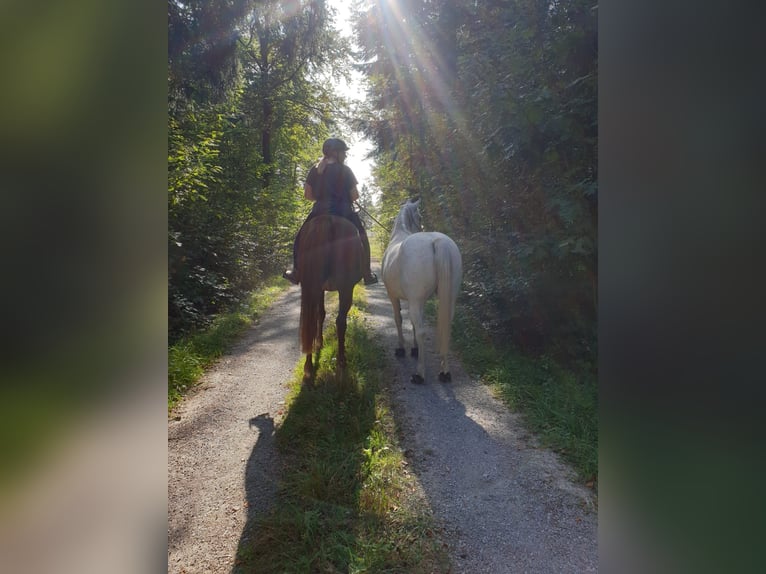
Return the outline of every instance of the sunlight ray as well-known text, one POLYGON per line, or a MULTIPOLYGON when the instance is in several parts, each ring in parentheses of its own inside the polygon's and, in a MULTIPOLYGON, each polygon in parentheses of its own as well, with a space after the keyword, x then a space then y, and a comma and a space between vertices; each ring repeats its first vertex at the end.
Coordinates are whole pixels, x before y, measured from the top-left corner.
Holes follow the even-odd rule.
MULTIPOLYGON (((413 19, 408 20, 398 0, 378 0, 377 7, 381 16, 381 39, 388 55, 393 75, 398 85, 398 96, 402 102, 402 110, 407 121, 415 123, 421 115, 422 120, 434 134, 441 134, 445 141, 455 139, 450 136, 456 132, 471 152, 467 153, 465 158, 478 172, 481 163, 478 150, 482 149, 481 142, 477 142, 465 113, 461 112, 453 94, 455 78, 445 77, 446 65, 437 48, 413 19), (448 121, 444 123, 444 114, 448 121)), ((443 168, 452 162, 450 156, 452 146, 437 146, 432 150, 436 159, 443 168)))

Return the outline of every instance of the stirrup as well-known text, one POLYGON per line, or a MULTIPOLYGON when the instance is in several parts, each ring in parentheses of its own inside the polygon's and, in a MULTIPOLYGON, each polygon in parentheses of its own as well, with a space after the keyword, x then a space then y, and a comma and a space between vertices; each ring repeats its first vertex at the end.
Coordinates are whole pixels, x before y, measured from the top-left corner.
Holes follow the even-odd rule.
POLYGON ((294 270, 288 269, 283 272, 282 277, 294 284, 297 285, 299 284, 299 281, 294 270))
POLYGON ((369 278, 365 278, 364 281, 364 285, 366 286, 374 284, 378 282, 378 278, 376 274, 371 272, 369 278))

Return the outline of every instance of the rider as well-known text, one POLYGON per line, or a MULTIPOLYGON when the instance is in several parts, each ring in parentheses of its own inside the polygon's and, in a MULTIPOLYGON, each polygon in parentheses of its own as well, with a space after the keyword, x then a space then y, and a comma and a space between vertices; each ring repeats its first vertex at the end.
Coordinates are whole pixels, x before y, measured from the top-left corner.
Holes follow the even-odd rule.
POLYGON ((293 249, 293 268, 285 271, 282 276, 295 284, 299 283, 297 260, 298 243, 300 234, 307 222, 318 215, 327 214, 341 216, 351 221, 357 227, 363 246, 364 285, 370 285, 378 282, 378 277, 370 270, 370 250, 369 241, 359 216, 352 210, 352 203, 359 198, 356 178, 352 171, 344 162, 348 148, 343 139, 331 138, 325 141, 322 149, 323 157, 309 172, 304 185, 304 198, 315 202, 311 211, 295 239, 293 249))

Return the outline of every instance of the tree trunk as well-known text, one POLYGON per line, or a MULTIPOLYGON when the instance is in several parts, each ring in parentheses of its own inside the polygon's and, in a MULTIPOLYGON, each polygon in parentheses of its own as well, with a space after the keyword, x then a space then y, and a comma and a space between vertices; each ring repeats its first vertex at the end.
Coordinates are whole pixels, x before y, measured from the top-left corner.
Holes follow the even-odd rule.
POLYGON ((261 151, 265 167, 263 179, 264 187, 268 187, 270 183, 273 157, 272 156, 272 144, 271 140, 273 117, 273 105, 271 97, 271 88, 269 84, 269 68, 270 64, 269 57, 269 24, 268 20, 265 27, 265 31, 260 38, 260 61, 262 73, 263 91, 262 111, 263 115, 262 121, 261 140, 261 151))
POLYGON ((268 187, 270 180, 272 167, 271 165, 273 160, 272 155, 272 144, 271 140, 272 132, 273 106, 271 99, 268 96, 263 99, 263 116, 262 139, 262 155, 265 166, 264 179, 264 184, 268 187))

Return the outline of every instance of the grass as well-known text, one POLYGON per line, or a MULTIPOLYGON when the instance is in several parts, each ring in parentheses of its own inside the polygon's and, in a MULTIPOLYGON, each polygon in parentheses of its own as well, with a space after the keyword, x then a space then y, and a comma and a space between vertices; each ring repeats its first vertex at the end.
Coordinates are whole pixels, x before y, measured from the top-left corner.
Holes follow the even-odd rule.
POLYGON ((385 247, 388 243, 389 237, 389 233, 384 230, 375 223, 374 230, 368 233, 368 237, 370 245, 371 255, 371 259, 381 261, 385 250, 385 247))
MULTIPOLYGON (((334 338, 334 321, 329 321, 315 385, 300 385, 302 361, 297 367, 285 417, 276 429, 276 443, 284 463, 277 502, 270 513, 257 519, 239 549, 236 572, 282 573, 315 572, 445 572, 449 570, 448 559, 436 536, 427 505, 416 496, 415 483, 396 439, 396 429, 382 384, 387 373, 385 354, 369 335, 359 310, 352 309, 347 334, 348 366, 342 374, 334 371, 333 362, 337 344, 334 338)), ((363 301, 357 300, 356 307, 363 306, 363 301)))
POLYGON ((210 327, 185 337, 168 348, 168 410, 172 409, 189 389, 198 382, 205 369, 211 365, 237 341, 245 330, 259 317, 288 286, 285 281, 278 277, 273 277, 262 288, 253 293, 248 303, 239 310, 221 315, 214 320, 210 327))
MULTIPOLYGON (((527 427, 539 436, 543 445, 552 449, 573 466, 581 482, 597 490, 598 480, 598 388, 596 375, 585 367, 577 373, 564 368, 548 357, 527 357, 490 339, 484 330, 462 309, 458 306, 452 331, 455 349, 459 352, 466 368, 480 375, 483 382, 490 385, 496 393, 512 410, 522 413, 527 427)), ((435 305, 430 301, 429 314, 433 314, 435 305)))

